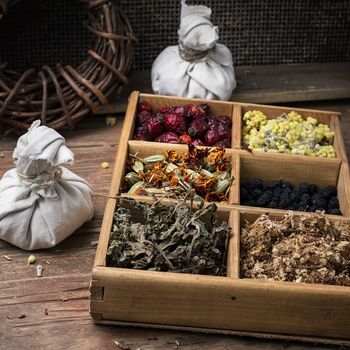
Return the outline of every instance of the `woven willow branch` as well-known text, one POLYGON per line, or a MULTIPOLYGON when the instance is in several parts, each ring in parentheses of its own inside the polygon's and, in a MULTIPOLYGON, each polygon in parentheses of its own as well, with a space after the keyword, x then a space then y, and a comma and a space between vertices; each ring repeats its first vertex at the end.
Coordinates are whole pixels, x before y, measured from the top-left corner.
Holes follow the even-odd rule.
MULTIPOLYGON (((35 119, 41 119, 42 123, 56 129, 68 127, 73 129, 77 122, 96 110, 97 106, 107 104, 107 98, 120 86, 128 83, 127 76, 131 68, 133 46, 136 39, 128 19, 116 4, 116 0, 77 0, 88 12, 90 20, 83 25, 97 37, 93 47, 87 51, 87 58, 77 68, 70 65, 63 66, 59 63, 54 67, 44 66, 39 70, 30 68, 21 74, 10 69, 10 65, 0 63, 0 124, 23 130, 27 129, 35 119)), ((6 12, 6 0, 0 0, 0 16, 6 12)))

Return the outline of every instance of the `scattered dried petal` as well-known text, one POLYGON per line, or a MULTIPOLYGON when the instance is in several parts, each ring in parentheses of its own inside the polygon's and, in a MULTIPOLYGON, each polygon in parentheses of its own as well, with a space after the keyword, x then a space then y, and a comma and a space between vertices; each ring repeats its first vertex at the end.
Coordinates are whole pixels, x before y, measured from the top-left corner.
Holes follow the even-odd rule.
POLYGON ((18 319, 22 319, 26 317, 26 315, 24 314, 22 314, 17 317, 18 319))
POLYGON ((111 116, 107 116, 105 122, 106 125, 113 126, 115 125, 117 120, 116 117, 111 116))
POLYGON ((111 163, 105 162, 103 162, 99 165, 104 169, 109 168, 110 164, 111 163))
POLYGON ((115 339, 114 344, 122 350, 130 350, 130 347, 129 346, 125 345, 120 342, 116 340, 115 339))
POLYGON ((43 271, 43 266, 41 265, 37 265, 36 267, 37 273, 37 277, 42 277, 43 271))
POLYGON ((30 255, 27 260, 28 261, 28 265, 33 264, 36 262, 36 257, 34 255, 30 255))

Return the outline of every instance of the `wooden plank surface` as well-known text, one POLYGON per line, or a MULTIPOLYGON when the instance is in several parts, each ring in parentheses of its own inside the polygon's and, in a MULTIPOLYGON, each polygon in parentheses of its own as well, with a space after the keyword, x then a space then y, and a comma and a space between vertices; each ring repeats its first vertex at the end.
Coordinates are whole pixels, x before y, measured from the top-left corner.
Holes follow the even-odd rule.
MULTIPOLYGON (((186 332, 139 328, 94 325, 89 315, 88 289, 96 248, 91 243, 97 241, 106 199, 94 197, 95 215, 93 220, 85 225, 69 238, 55 248, 34 252, 40 264, 44 265, 44 276, 40 278, 35 277, 35 267, 27 265, 28 253, 4 242, 0 242, 0 349, 82 349, 86 350, 105 349, 117 350, 128 347, 132 350, 141 349, 209 349, 213 350, 226 349, 260 349, 264 350, 283 349, 299 350, 304 349, 338 349, 334 346, 324 346, 274 340, 265 340, 233 336, 201 334, 186 332), (117 346, 118 341, 122 347, 117 346), (7 260, 4 255, 12 260, 7 260)), ((71 169, 88 180, 96 192, 108 193, 117 148, 121 131, 122 117, 117 117, 118 123, 114 126, 105 126, 105 117, 97 116, 85 120, 79 124, 76 132, 67 131, 63 133, 76 156, 76 163, 71 169), (102 161, 110 162, 111 167, 106 169, 99 167, 102 161)), ((297 104, 300 107, 331 110, 342 112, 341 126, 348 156, 350 152, 350 100, 342 101, 297 104)), ((11 156, 17 137, 8 135, 0 137, 0 152, 4 152, 4 157, 0 159, 0 176, 13 166, 11 156)))
MULTIPOLYGON (((284 103, 300 101, 308 101, 342 99, 350 97, 350 63, 343 62, 341 63, 325 63, 261 66, 249 66, 235 67, 235 72, 237 83, 237 87, 231 97, 231 101, 258 103, 284 103)), ((150 77, 150 71, 133 72, 130 77, 129 84, 120 97, 108 105, 99 109, 100 112, 105 112, 109 113, 125 111, 128 96, 132 90, 138 90, 143 92, 152 93, 150 77)))

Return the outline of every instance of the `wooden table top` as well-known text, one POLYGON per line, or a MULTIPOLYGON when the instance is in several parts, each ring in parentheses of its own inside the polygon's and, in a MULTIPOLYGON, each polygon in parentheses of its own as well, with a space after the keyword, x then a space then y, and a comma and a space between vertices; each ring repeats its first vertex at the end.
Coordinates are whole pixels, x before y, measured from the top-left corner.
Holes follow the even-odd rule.
MULTIPOLYGON (((94 244, 98 239, 105 203, 104 198, 94 197, 95 215, 93 219, 55 248, 33 252, 37 259, 37 263, 42 265, 44 269, 43 277, 37 278, 35 266, 27 266, 27 258, 31 254, 0 240, 0 349, 82 349, 86 350, 99 349, 128 349, 132 350, 141 349, 258 349, 264 350, 283 349, 297 350, 302 349, 337 349, 335 346, 316 345, 274 340, 265 340, 234 336, 201 334, 197 333, 126 327, 104 326, 94 324, 89 315, 89 283, 96 248, 94 244)), ((104 116, 95 116, 82 121, 74 132, 68 131, 62 133, 66 138, 67 144, 75 154, 76 162, 70 169, 90 182, 95 192, 107 194, 123 121, 122 116, 118 116, 116 126, 106 126, 104 116), (111 166, 106 169, 101 168, 100 162, 109 162, 111 166)), ((350 100, 337 100, 339 101, 296 104, 292 106, 339 111, 343 113, 342 130, 348 154, 350 156, 350 100)), ((0 136, 0 151, 3 155, 0 159, 0 176, 13 167, 12 154, 17 140, 16 136, 0 136)))

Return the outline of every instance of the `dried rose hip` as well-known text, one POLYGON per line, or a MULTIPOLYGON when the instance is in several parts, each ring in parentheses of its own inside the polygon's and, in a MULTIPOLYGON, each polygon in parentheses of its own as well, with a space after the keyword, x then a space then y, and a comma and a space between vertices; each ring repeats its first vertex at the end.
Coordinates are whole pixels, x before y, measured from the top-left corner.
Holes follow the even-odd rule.
POLYGON ((181 115, 185 117, 186 118, 190 117, 189 109, 187 105, 182 105, 178 106, 172 107, 170 111, 173 113, 176 113, 181 115))
POLYGON ((229 128, 226 125, 219 123, 217 129, 220 139, 220 140, 224 139, 228 139, 231 138, 231 132, 229 128))
POLYGON ((224 125, 225 125, 230 128, 232 126, 232 122, 231 118, 225 115, 219 115, 221 116, 216 116, 216 120, 220 123, 224 125))
POLYGON ((229 139, 224 139, 219 141, 213 146, 219 147, 230 148, 231 146, 231 140, 229 139))
POLYGON ((198 139, 194 139, 191 144, 195 146, 205 146, 204 142, 202 140, 198 139))
POLYGON ((211 116, 207 117, 207 122, 210 129, 217 128, 218 124, 218 122, 215 116, 211 116))
POLYGON ((194 119, 201 118, 205 116, 205 111, 199 105, 197 106, 193 104, 189 104, 188 107, 189 113, 194 119))
POLYGON ((204 104, 199 104, 198 107, 199 107, 203 110, 206 115, 209 115, 211 111, 211 110, 210 106, 206 103, 202 103, 204 104))
POLYGON ((148 141, 151 139, 147 132, 145 127, 144 126, 140 126, 135 128, 134 138, 135 140, 148 141))
POLYGON ((137 115, 137 123, 138 125, 142 125, 148 122, 150 118, 153 115, 148 111, 139 111, 137 115))
POLYGON ((213 146, 215 144, 219 141, 220 141, 220 137, 219 133, 217 129, 209 129, 205 135, 205 145, 209 146, 213 146))
POLYGON ((137 107, 138 111, 146 111, 151 112, 152 110, 152 105, 150 103, 146 102, 139 102, 137 107))
POLYGON ((184 144, 188 144, 188 145, 192 143, 192 139, 190 135, 186 134, 184 134, 180 136, 180 142, 184 144))
POLYGON ((170 113, 166 115, 165 116, 164 121, 164 125, 167 131, 171 131, 181 135, 181 134, 186 133, 186 122, 185 117, 179 114, 175 113, 170 113))
POLYGON ((188 134, 193 137, 203 137, 208 129, 209 129, 209 127, 207 123, 204 119, 194 119, 190 124, 188 130, 188 134))
POLYGON ((148 121, 146 125, 145 125, 147 133, 149 134, 152 139, 156 138, 158 136, 163 133, 164 129, 164 122, 163 118, 158 115, 156 116, 151 116, 148 121))
POLYGON ((166 114, 167 113, 170 111, 171 107, 167 106, 161 106, 163 107, 159 108, 158 113, 166 114))
POLYGON ((174 144, 180 143, 180 137, 176 134, 173 132, 166 132, 159 136, 155 139, 156 142, 171 143, 176 143, 174 144))

